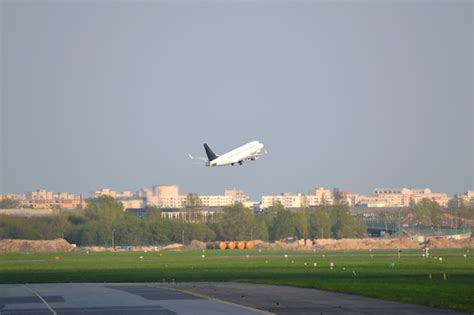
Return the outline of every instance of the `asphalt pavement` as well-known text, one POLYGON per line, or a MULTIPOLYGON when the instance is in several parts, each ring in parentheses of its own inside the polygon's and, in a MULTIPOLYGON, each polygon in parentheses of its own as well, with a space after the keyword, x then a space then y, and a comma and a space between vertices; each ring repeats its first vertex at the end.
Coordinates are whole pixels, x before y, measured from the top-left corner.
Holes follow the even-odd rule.
POLYGON ((319 314, 323 315, 336 314, 464 314, 448 310, 346 294, 313 289, 241 283, 178 283, 174 284, 148 283, 65 283, 61 284, 0 284, 0 315, 34 315, 59 314, 70 315, 83 314, 87 315, 104 314, 130 314, 134 315, 151 314, 169 315, 174 314, 204 314, 208 315, 219 314, 249 314, 319 314))
POLYGON ((176 314, 231 314, 244 314, 249 315, 260 314, 264 312, 226 302, 182 292, 167 288, 157 287, 153 284, 145 283, 116 284, 110 283, 69 283, 65 284, 26 284, 0 285, 0 315, 41 315, 62 314, 66 315, 84 314, 88 315, 103 314, 130 314, 134 315, 149 314, 171 315, 176 314))

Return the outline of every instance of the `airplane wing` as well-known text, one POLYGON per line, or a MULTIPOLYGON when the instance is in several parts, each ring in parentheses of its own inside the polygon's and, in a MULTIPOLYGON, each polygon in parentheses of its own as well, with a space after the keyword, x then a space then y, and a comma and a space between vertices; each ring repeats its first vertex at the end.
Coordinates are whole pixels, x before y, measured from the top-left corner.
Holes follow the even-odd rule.
POLYGON ((261 150, 250 155, 244 158, 244 160, 256 160, 263 156, 263 155, 268 154, 267 150, 265 148, 263 151, 261 150))

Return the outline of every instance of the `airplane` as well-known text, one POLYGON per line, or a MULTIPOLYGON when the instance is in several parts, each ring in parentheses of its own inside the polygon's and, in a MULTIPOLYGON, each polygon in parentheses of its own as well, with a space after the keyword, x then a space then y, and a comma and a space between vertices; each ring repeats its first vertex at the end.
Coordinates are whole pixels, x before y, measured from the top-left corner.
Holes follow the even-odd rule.
POLYGON ((263 144, 258 141, 252 141, 224 154, 220 155, 215 154, 207 144, 203 144, 206 152, 207 158, 203 157, 195 157, 190 154, 187 155, 193 160, 199 160, 205 163, 205 165, 210 167, 219 166, 226 166, 230 165, 232 166, 236 164, 242 165, 244 160, 256 160, 260 158, 263 154, 267 153, 265 149, 263 144))

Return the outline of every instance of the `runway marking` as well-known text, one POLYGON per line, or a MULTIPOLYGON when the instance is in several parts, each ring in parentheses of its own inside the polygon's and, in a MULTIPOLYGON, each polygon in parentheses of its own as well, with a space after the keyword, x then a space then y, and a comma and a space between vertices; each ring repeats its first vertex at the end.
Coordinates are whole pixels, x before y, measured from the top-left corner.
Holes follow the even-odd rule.
POLYGON ((41 295, 31 288, 24 284, 22 285, 29 291, 38 297, 46 306, 52 313, 53 315, 57 315, 57 314, 54 310, 46 301, 41 295))
POLYGON ((169 286, 162 286, 158 284, 159 285, 149 285, 152 287, 168 289, 170 290, 188 294, 197 296, 206 299, 223 303, 249 311, 258 313, 264 315, 275 315, 275 313, 250 307, 248 306, 235 303, 223 300, 195 292, 182 289, 167 287, 169 286))

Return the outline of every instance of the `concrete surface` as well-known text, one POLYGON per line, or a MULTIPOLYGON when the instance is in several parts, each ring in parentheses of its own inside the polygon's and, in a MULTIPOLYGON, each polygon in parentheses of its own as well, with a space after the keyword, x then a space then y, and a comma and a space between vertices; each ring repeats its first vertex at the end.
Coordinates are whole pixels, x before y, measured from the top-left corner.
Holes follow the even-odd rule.
POLYGON ((157 287, 149 283, 119 284, 105 284, 72 283, 68 284, 28 284, 0 285, 0 315, 27 315, 65 314, 69 315, 76 314, 85 314, 89 315, 98 314, 160 314, 164 315, 181 314, 262 314, 262 311, 254 310, 244 306, 233 305, 232 303, 210 299, 161 287, 157 287))
POLYGON ((259 309, 278 314, 400 314, 470 314, 423 306, 389 301, 348 294, 330 292, 321 290, 290 287, 239 283, 180 283, 173 285, 164 285, 186 292, 191 292, 199 294, 202 296, 211 297, 259 309))
POLYGON ((83 314, 89 315, 102 314, 130 314, 134 315, 149 314, 169 315, 174 314, 244 314, 359 314, 463 314, 451 311, 410 304, 387 301, 354 295, 330 292, 314 289, 239 283, 180 283, 174 284, 140 283, 70 283, 66 284, 28 284, 0 285, 0 315, 31 315, 62 314, 68 315, 83 314))

